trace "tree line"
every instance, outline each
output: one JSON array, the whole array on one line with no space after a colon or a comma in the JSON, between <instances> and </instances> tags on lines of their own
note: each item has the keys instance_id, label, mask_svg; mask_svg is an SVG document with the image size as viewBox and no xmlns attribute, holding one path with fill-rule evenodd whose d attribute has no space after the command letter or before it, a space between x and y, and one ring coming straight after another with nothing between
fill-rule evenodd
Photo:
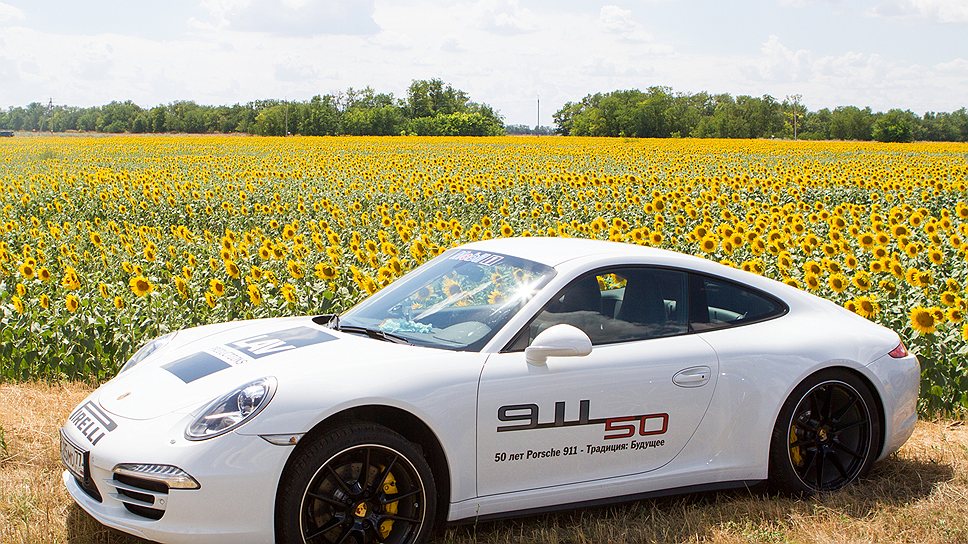
<instances>
[{"instance_id":1,"label":"tree line","mask_svg":"<svg viewBox=\"0 0 968 544\"><path fill-rule=\"evenodd\" d=\"M949 113L926 112L922 117L908 110L892 109L886 112L873 112L870 107L845 106L808 112L799 102L799 96L780 100L768 95L758 97L700 92L695 94L675 93L668 87L654 86L644 91L636 89L590 94L578 102L569 102L553 115L557 133L563 135L629 137L768 138L792 138L818 140L873 140L886 142L933 141L968 141L968 112L965 108Z\"/></svg>"},{"instance_id":2,"label":"tree line","mask_svg":"<svg viewBox=\"0 0 968 544\"><path fill-rule=\"evenodd\" d=\"M145 109L130 101L91 107L50 106L36 102L24 107L12 107L0 113L0 129L23 131L91 131L109 133L244 133L262 135L398 135L402 134L472 136L498 135L504 133L503 119L490 105L471 101L468 93L436 79L412 81L405 99L395 98L392 93L380 93L369 87L359 90L351 89L335 94L317 95L306 101L261 100L230 106L199 105L191 101L180 101Z\"/></svg>"}]
</instances>

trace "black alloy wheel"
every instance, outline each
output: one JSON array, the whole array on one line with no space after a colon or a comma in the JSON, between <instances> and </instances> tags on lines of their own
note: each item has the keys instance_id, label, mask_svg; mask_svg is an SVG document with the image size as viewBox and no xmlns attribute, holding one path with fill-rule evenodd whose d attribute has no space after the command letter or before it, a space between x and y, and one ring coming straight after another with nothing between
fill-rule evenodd
<instances>
[{"instance_id":1,"label":"black alloy wheel","mask_svg":"<svg viewBox=\"0 0 968 544\"><path fill-rule=\"evenodd\" d=\"M417 447L389 429L369 424L340 429L326 436L302 455L292 468L289 483L280 488L280 500L277 511L283 521L277 525L278 541L308 544L409 544L424 541L433 523L435 500L432 474Z\"/></svg>"},{"instance_id":2,"label":"black alloy wheel","mask_svg":"<svg viewBox=\"0 0 968 544\"><path fill-rule=\"evenodd\" d=\"M880 431L879 416L872 397L866 386L856 377L847 373L827 371L816 375L799 386L784 405L774 431L771 452L771 479L790 490L810 493L830 491L842 488L866 473L876 456Z\"/></svg>"}]
</instances>

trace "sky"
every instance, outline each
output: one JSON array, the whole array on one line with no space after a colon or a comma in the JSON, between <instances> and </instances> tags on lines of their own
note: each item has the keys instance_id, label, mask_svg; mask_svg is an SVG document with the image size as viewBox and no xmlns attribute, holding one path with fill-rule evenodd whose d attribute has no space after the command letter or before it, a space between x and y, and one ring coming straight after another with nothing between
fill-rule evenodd
<instances>
[{"instance_id":1,"label":"sky","mask_svg":"<svg viewBox=\"0 0 968 544\"><path fill-rule=\"evenodd\" d=\"M553 125L552 115L566 103L596 92L665 85L676 92L784 97L799 94L809 110L846 105L869 106L874 110L951 111L968 106L968 0L453 0L168 0L160 3L132 0L0 0L0 109L37 102L87 107L125 99L146 107L187 99L202 104L231 104L266 98L295 100L367 86L403 98L412 79L438 78L499 110L507 124L537 124Z\"/></svg>"}]
</instances>

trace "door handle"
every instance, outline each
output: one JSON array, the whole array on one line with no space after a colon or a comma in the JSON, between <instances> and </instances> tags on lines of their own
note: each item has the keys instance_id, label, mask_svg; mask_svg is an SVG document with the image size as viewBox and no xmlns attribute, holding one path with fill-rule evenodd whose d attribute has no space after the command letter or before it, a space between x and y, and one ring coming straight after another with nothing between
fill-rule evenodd
<instances>
[{"instance_id":1,"label":"door handle","mask_svg":"<svg viewBox=\"0 0 968 544\"><path fill-rule=\"evenodd\" d=\"M672 381L677 385L683 387L699 387L705 384L709 381L711 374L711 368L707 366L697 366L684 369L675 374Z\"/></svg>"}]
</instances>

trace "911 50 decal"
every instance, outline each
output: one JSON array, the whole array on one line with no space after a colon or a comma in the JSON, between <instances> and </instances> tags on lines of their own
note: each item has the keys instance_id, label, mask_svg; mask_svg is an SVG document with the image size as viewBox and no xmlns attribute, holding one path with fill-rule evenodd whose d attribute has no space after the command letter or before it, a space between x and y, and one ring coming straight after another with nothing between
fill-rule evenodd
<instances>
[{"instance_id":1,"label":"911 50 decal","mask_svg":"<svg viewBox=\"0 0 968 544\"><path fill-rule=\"evenodd\" d=\"M498 408L497 416L500 422L520 422L512 425L499 425L496 432L505 432L561 428L590 425L603 425L603 440L633 439L628 441L578 445L568 444L557 447L496 452L493 461L497 463L531 460L540 460L581 454L594 455L628 451L644 451L665 446L665 439L657 437L665 434L669 427L669 414L664 412L610 417L593 419L589 417L590 400L579 400L579 418L574 420L565 420L566 401L555 402L554 420L541 422L539 405L532 403L505 405ZM639 437L651 437L646 440Z\"/></svg>"},{"instance_id":2,"label":"911 50 decal","mask_svg":"<svg viewBox=\"0 0 968 544\"><path fill-rule=\"evenodd\" d=\"M668 430L669 414L664 412L656 413L589 419L590 400L579 400L579 416L577 420L565 421L566 401L556 402L554 420L542 423L539 419L539 406L533 403L505 405L498 408L498 419L503 422L522 422L515 425L497 426L497 432L503 432L590 425L604 425L604 439L621 439L636 436L648 436L664 434Z\"/></svg>"}]
</instances>

